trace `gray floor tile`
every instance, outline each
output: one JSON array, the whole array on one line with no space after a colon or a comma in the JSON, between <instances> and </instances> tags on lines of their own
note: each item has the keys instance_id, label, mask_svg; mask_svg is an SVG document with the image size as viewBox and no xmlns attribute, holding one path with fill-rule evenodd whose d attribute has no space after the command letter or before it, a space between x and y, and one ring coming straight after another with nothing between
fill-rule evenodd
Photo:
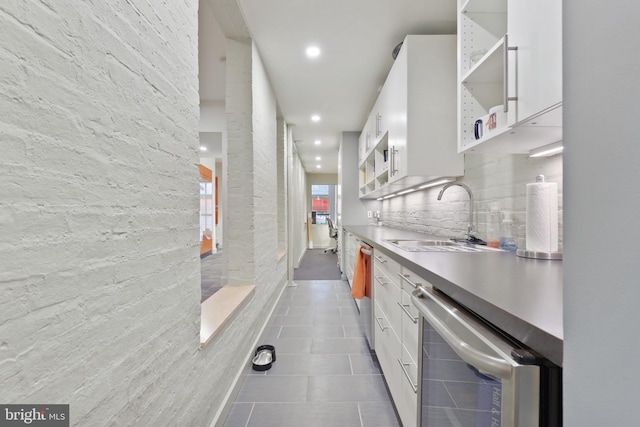
<instances>
[{"instance_id":1,"label":"gray floor tile","mask_svg":"<svg viewBox=\"0 0 640 427\"><path fill-rule=\"evenodd\" d=\"M265 404L256 404L248 424L249 427L315 427L360 426L360 418L357 405L353 403L317 403L287 403Z\"/></svg>"},{"instance_id":2,"label":"gray floor tile","mask_svg":"<svg viewBox=\"0 0 640 427\"><path fill-rule=\"evenodd\" d=\"M314 324L337 325L358 325L360 321L359 316L353 315L315 315L313 318Z\"/></svg>"},{"instance_id":3,"label":"gray floor tile","mask_svg":"<svg viewBox=\"0 0 640 427\"><path fill-rule=\"evenodd\" d=\"M314 402L356 402L379 401L389 401L390 399L385 385L382 376L376 375L348 375L346 376L323 376L309 377L309 383L308 400Z\"/></svg>"},{"instance_id":4,"label":"gray floor tile","mask_svg":"<svg viewBox=\"0 0 640 427\"><path fill-rule=\"evenodd\" d=\"M303 325L310 326L314 324L315 320L314 316L303 316L305 315L297 316L288 315L286 316L272 316L270 321L270 325L276 326L277 325L294 325L301 326Z\"/></svg>"},{"instance_id":5,"label":"gray floor tile","mask_svg":"<svg viewBox=\"0 0 640 427\"><path fill-rule=\"evenodd\" d=\"M364 335L360 326L361 325L344 325L345 333L346 337L349 338L360 338L364 337Z\"/></svg>"},{"instance_id":6,"label":"gray floor tile","mask_svg":"<svg viewBox=\"0 0 640 427\"><path fill-rule=\"evenodd\" d=\"M341 311L339 307L331 306L292 306L288 307L288 311L287 315L294 316L307 316L312 317L316 315L332 315L339 316L341 315Z\"/></svg>"},{"instance_id":7,"label":"gray floor tile","mask_svg":"<svg viewBox=\"0 0 640 427\"><path fill-rule=\"evenodd\" d=\"M359 323L359 313L350 295L350 289L345 281L296 281L297 286L286 288L260 341L261 344L271 344L276 348L277 358L270 370L262 372L250 370L224 427L266 426L283 427L292 426L317 427L350 426L358 427L379 426L391 427L399 425L378 364L372 355Z\"/></svg>"},{"instance_id":8,"label":"gray floor tile","mask_svg":"<svg viewBox=\"0 0 640 427\"><path fill-rule=\"evenodd\" d=\"M232 408L225 422L224 427L233 427L246 426L250 415L254 405L254 403L235 403Z\"/></svg>"},{"instance_id":9,"label":"gray floor tile","mask_svg":"<svg viewBox=\"0 0 640 427\"><path fill-rule=\"evenodd\" d=\"M328 306L333 307L337 305L338 301L335 291L327 294L295 294L293 298L290 303L291 306Z\"/></svg>"},{"instance_id":10,"label":"gray floor tile","mask_svg":"<svg viewBox=\"0 0 640 427\"><path fill-rule=\"evenodd\" d=\"M243 402L303 402L308 400L308 377L302 376L279 376L257 375L248 375L244 384L236 400L236 403ZM280 362L278 357L275 363Z\"/></svg>"},{"instance_id":11,"label":"gray floor tile","mask_svg":"<svg viewBox=\"0 0 640 427\"><path fill-rule=\"evenodd\" d=\"M351 365L348 355L324 354L298 354L294 355L277 353L277 359L273 364L271 369L267 371L267 375L303 375L307 376L320 375L347 375L351 374Z\"/></svg>"},{"instance_id":12,"label":"gray floor tile","mask_svg":"<svg viewBox=\"0 0 640 427\"><path fill-rule=\"evenodd\" d=\"M267 342L272 341L278 338L280 334L282 327L280 326L268 326L265 330L262 337L262 342Z\"/></svg>"},{"instance_id":13,"label":"gray floor tile","mask_svg":"<svg viewBox=\"0 0 640 427\"><path fill-rule=\"evenodd\" d=\"M280 355L291 354L307 354L311 353L312 342L312 338L300 338L282 339L276 338L264 342L275 347L277 359Z\"/></svg>"},{"instance_id":14,"label":"gray floor tile","mask_svg":"<svg viewBox=\"0 0 640 427\"><path fill-rule=\"evenodd\" d=\"M353 300L349 299L340 299L336 301L336 305L339 307L343 308L344 307L353 307L354 305L354 304Z\"/></svg>"},{"instance_id":15,"label":"gray floor tile","mask_svg":"<svg viewBox=\"0 0 640 427\"><path fill-rule=\"evenodd\" d=\"M371 374L378 375L382 374L382 372L379 365L373 358L370 354L350 354L349 357L351 362L352 372L355 375L367 375Z\"/></svg>"},{"instance_id":16,"label":"gray floor tile","mask_svg":"<svg viewBox=\"0 0 640 427\"><path fill-rule=\"evenodd\" d=\"M392 403L390 401L386 402L362 402L358 404L360 410L360 414L362 422L362 427L390 427L401 426Z\"/></svg>"},{"instance_id":17,"label":"gray floor tile","mask_svg":"<svg viewBox=\"0 0 640 427\"><path fill-rule=\"evenodd\" d=\"M304 338L308 337L315 338L344 338L345 334L344 329L338 325L314 325L310 326L282 326L279 338Z\"/></svg>"},{"instance_id":18,"label":"gray floor tile","mask_svg":"<svg viewBox=\"0 0 640 427\"><path fill-rule=\"evenodd\" d=\"M314 338L312 343L311 352L317 354L370 354L370 350L365 338L345 338L341 339L323 338Z\"/></svg>"},{"instance_id":19,"label":"gray floor tile","mask_svg":"<svg viewBox=\"0 0 640 427\"><path fill-rule=\"evenodd\" d=\"M341 315L352 315L359 316L359 313L357 308L354 303L353 305L349 306L344 306L338 307L339 310Z\"/></svg>"},{"instance_id":20,"label":"gray floor tile","mask_svg":"<svg viewBox=\"0 0 640 427\"><path fill-rule=\"evenodd\" d=\"M283 306L278 305L275 309L273 313L274 316L287 316L290 309L291 308L287 305L281 305Z\"/></svg>"}]
</instances>

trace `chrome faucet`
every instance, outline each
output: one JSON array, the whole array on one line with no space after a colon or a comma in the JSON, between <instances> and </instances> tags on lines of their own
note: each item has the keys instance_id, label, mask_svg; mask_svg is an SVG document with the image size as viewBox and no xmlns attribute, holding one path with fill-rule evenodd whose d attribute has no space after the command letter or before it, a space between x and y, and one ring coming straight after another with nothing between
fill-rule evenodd
<instances>
[{"instance_id":1,"label":"chrome faucet","mask_svg":"<svg viewBox=\"0 0 640 427\"><path fill-rule=\"evenodd\" d=\"M461 182L455 181L444 185L438 195L437 200L441 200L442 196L447 188L454 186L459 186L466 190L469 196L470 201L469 208L469 215L467 229L467 234L470 240L475 239L475 229L473 223L474 199L471 189L465 184Z\"/></svg>"}]
</instances>

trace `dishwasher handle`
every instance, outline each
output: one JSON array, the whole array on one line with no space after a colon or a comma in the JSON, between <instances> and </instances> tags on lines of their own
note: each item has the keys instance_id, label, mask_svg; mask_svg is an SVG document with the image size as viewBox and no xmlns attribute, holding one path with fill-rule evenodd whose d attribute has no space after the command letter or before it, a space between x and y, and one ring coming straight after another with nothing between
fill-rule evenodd
<instances>
[{"instance_id":1,"label":"dishwasher handle","mask_svg":"<svg viewBox=\"0 0 640 427\"><path fill-rule=\"evenodd\" d=\"M420 286L416 291L413 292L411 298L412 302L422 315L463 360L477 369L481 372L497 378L506 380L511 378L513 371L513 365L507 361L482 352L473 347L462 339L452 330L448 327L444 321L427 308L421 298L427 297L442 307L455 317L451 310L447 309L444 302L438 299L436 295Z\"/></svg>"}]
</instances>

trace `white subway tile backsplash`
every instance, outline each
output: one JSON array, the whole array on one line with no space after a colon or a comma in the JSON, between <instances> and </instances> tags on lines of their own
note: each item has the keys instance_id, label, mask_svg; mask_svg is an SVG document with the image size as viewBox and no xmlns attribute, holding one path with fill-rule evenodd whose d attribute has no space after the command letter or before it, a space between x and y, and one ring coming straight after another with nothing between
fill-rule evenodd
<instances>
[{"instance_id":1,"label":"white subway tile backsplash","mask_svg":"<svg viewBox=\"0 0 640 427\"><path fill-rule=\"evenodd\" d=\"M473 192L475 200L474 209L474 222L479 237L486 239L490 220L491 205L496 204L501 212L512 212L516 242L519 248L525 246L526 200L526 184L534 182L537 175L545 175L547 181L558 182L560 219L559 229L560 243L562 243L562 155L543 158L530 158L526 155L495 155L465 154L465 176L460 180L469 186ZM441 187L437 187L389 199L383 202L383 218L385 225L444 236L462 237L466 233L469 207L469 197L462 188L453 186L448 189L438 202L437 197Z\"/></svg>"}]
</instances>

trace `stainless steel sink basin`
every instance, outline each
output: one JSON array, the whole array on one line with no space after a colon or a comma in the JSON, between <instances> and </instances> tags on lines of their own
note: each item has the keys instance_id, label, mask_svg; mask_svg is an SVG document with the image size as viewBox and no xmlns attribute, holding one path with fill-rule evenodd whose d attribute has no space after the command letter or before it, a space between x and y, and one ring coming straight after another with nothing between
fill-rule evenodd
<instances>
[{"instance_id":1,"label":"stainless steel sink basin","mask_svg":"<svg viewBox=\"0 0 640 427\"><path fill-rule=\"evenodd\" d=\"M419 240L389 239L385 241L403 250L411 252L482 252L501 251L498 249L492 248L481 245L478 245L466 243L461 243L450 240L433 240L429 239L425 240Z\"/></svg>"}]
</instances>

